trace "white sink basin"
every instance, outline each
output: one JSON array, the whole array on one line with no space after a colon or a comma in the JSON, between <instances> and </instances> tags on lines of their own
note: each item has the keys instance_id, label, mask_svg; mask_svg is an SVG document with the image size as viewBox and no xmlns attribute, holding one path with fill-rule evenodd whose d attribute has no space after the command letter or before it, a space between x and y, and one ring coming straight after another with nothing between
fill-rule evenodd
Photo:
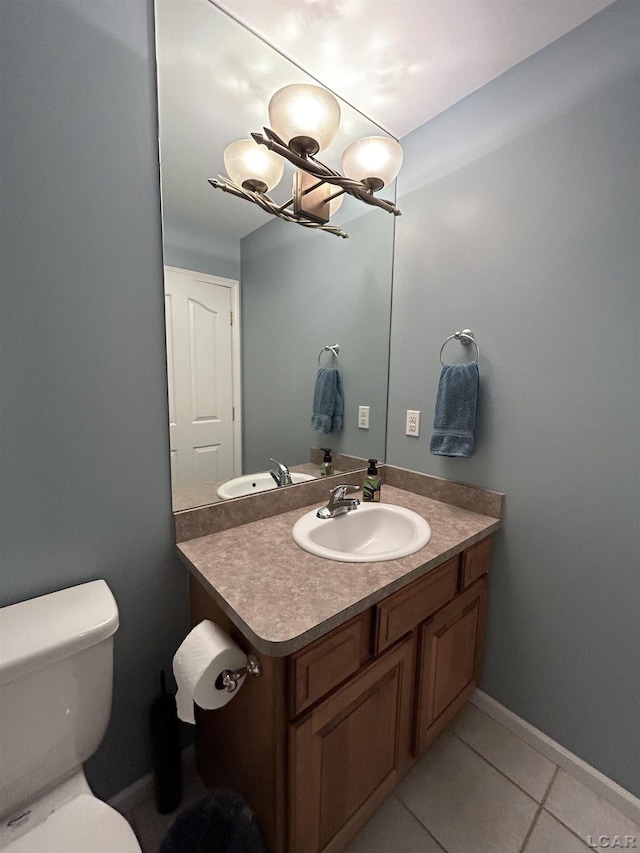
<instances>
[{"instance_id":1,"label":"white sink basin","mask_svg":"<svg viewBox=\"0 0 640 853\"><path fill-rule=\"evenodd\" d=\"M246 475L232 479L222 484L217 490L217 496L221 499L227 499L234 498L271 490L277 488L276 483L268 470L251 475ZM291 476L293 484L300 483L316 479L313 475L295 472L291 472Z\"/></svg>"},{"instance_id":2,"label":"white sink basin","mask_svg":"<svg viewBox=\"0 0 640 853\"><path fill-rule=\"evenodd\" d=\"M317 510L313 510L300 518L292 528L293 539L300 547L312 554L336 561L353 562L375 562L389 560L410 555L426 545L431 536L431 528L425 519L411 510L391 504L371 503L361 505L356 509L329 519L317 518Z\"/></svg>"}]
</instances>

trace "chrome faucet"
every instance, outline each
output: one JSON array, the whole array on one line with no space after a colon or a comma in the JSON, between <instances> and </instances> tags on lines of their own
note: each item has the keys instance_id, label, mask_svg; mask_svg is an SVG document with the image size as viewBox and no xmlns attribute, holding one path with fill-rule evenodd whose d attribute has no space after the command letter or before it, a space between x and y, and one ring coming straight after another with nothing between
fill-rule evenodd
<instances>
[{"instance_id":1,"label":"chrome faucet","mask_svg":"<svg viewBox=\"0 0 640 853\"><path fill-rule=\"evenodd\" d=\"M345 497L347 493L360 491L360 486L344 484L346 485L339 485L330 490L330 496L328 504L317 511L317 518L326 519L332 518L339 514L345 513L354 510L358 508L360 501L357 499L349 499Z\"/></svg>"},{"instance_id":2,"label":"chrome faucet","mask_svg":"<svg viewBox=\"0 0 640 853\"><path fill-rule=\"evenodd\" d=\"M292 480L290 472L287 466L278 460L271 458L270 460L274 465L270 472L278 487L286 486L292 484Z\"/></svg>"}]
</instances>

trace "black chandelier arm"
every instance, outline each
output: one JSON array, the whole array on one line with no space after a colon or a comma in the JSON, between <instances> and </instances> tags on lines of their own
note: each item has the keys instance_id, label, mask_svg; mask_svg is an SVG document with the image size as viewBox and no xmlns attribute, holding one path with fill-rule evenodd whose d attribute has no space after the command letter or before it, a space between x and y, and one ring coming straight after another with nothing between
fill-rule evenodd
<instances>
[{"instance_id":1,"label":"black chandelier arm","mask_svg":"<svg viewBox=\"0 0 640 853\"><path fill-rule=\"evenodd\" d=\"M344 176L312 157L302 157L294 152L269 128L264 128L266 137L259 133L252 133L251 135L255 142L263 145L289 161L293 165L325 183L336 185L346 193L351 195L370 205L379 207L397 216L402 214L391 201L378 198L361 182Z\"/></svg>"},{"instance_id":2,"label":"black chandelier arm","mask_svg":"<svg viewBox=\"0 0 640 853\"><path fill-rule=\"evenodd\" d=\"M344 238L349 238L348 234L336 226L328 224L321 224L297 215L285 209L280 205L276 204L268 195L245 189L219 175L217 179L207 179L211 186L253 203L265 211L281 219L309 228L320 230Z\"/></svg>"}]
</instances>

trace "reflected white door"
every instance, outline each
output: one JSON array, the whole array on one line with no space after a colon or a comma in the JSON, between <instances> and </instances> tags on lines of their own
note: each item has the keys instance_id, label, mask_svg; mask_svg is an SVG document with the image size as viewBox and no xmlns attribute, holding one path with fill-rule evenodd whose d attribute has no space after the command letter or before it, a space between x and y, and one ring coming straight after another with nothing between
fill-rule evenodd
<instances>
[{"instance_id":1,"label":"reflected white door","mask_svg":"<svg viewBox=\"0 0 640 853\"><path fill-rule=\"evenodd\" d=\"M187 271L165 268L165 294L172 482L174 488L227 480L234 476L233 375L232 310L236 282Z\"/></svg>"}]
</instances>

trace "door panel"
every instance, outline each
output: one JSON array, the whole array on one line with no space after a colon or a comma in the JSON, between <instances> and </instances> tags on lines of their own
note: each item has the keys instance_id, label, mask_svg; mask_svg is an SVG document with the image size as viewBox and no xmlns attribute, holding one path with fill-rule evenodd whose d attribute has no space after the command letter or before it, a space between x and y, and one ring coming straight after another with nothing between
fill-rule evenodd
<instances>
[{"instance_id":1,"label":"door panel","mask_svg":"<svg viewBox=\"0 0 640 853\"><path fill-rule=\"evenodd\" d=\"M231 311L232 292L230 287L213 283L205 276L166 269L165 274L170 431L173 488L227 480L234 476L233 402Z\"/></svg>"},{"instance_id":2,"label":"door panel","mask_svg":"<svg viewBox=\"0 0 640 853\"><path fill-rule=\"evenodd\" d=\"M229 292L224 288L227 293L214 294L222 298L215 300L215 309L211 304L214 300L210 298L210 304L206 305L193 298L188 297L189 323L189 339L191 354L190 364L192 416L193 422L210 423L220 419L218 412L225 404L223 387L223 399L221 400L218 380L220 355L224 358L224 350L219 350L230 342L230 304L225 297Z\"/></svg>"}]
</instances>

